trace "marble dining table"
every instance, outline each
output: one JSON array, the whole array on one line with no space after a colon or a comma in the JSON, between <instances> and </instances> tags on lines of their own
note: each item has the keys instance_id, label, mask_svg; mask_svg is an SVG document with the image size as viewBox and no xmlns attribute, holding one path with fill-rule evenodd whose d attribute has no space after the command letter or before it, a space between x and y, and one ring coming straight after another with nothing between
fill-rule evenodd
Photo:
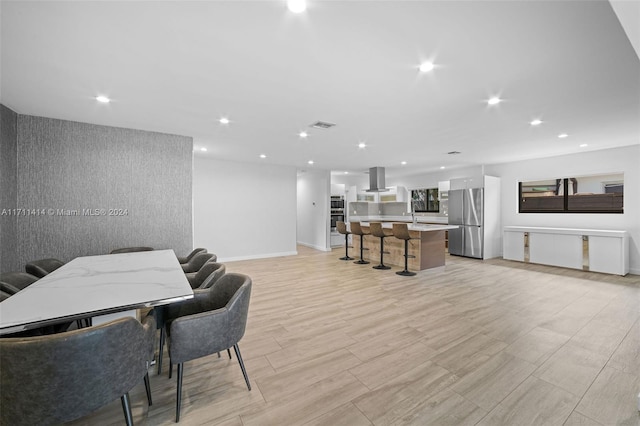
<instances>
[{"instance_id":1,"label":"marble dining table","mask_svg":"<svg viewBox=\"0 0 640 426\"><path fill-rule=\"evenodd\" d=\"M0 303L0 335L22 331L48 325L88 318L93 318L95 323L126 312L135 313L136 309L163 305L193 297L193 292L173 250L156 250L151 251L79 257L74 259L21 291Z\"/></svg>"}]
</instances>

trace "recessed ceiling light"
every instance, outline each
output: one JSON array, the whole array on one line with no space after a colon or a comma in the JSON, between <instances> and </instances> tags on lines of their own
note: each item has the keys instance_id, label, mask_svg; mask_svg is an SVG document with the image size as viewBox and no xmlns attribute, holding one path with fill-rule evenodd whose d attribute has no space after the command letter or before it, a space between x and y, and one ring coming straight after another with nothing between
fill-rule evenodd
<instances>
[{"instance_id":1,"label":"recessed ceiling light","mask_svg":"<svg viewBox=\"0 0 640 426\"><path fill-rule=\"evenodd\" d=\"M366 147L366 144L363 142L362 142L358 144L358 148L362 149Z\"/></svg>"},{"instance_id":2,"label":"recessed ceiling light","mask_svg":"<svg viewBox=\"0 0 640 426\"><path fill-rule=\"evenodd\" d=\"M431 62L425 62L421 64L420 63L419 70L424 73L432 71L435 67L435 65Z\"/></svg>"},{"instance_id":3,"label":"recessed ceiling light","mask_svg":"<svg viewBox=\"0 0 640 426\"><path fill-rule=\"evenodd\" d=\"M219 119L219 121L221 124L225 124L225 125L230 123L230 120L228 118L224 117L223 117Z\"/></svg>"},{"instance_id":4,"label":"recessed ceiling light","mask_svg":"<svg viewBox=\"0 0 640 426\"><path fill-rule=\"evenodd\" d=\"M488 105L495 105L501 102L501 99L498 97L492 97L487 101Z\"/></svg>"},{"instance_id":5,"label":"recessed ceiling light","mask_svg":"<svg viewBox=\"0 0 640 426\"><path fill-rule=\"evenodd\" d=\"M299 137L302 138L306 138L308 137L308 133L303 131L299 133Z\"/></svg>"},{"instance_id":6,"label":"recessed ceiling light","mask_svg":"<svg viewBox=\"0 0 640 426\"><path fill-rule=\"evenodd\" d=\"M542 122L543 121L539 119L535 119L530 122L530 124L533 126L537 126L541 124Z\"/></svg>"},{"instance_id":7,"label":"recessed ceiling light","mask_svg":"<svg viewBox=\"0 0 640 426\"><path fill-rule=\"evenodd\" d=\"M347 171L345 171L344 174L349 174L349 172Z\"/></svg>"},{"instance_id":8,"label":"recessed ceiling light","mask_svg":"<svg viewBox=\"0 0 640 426\"><path fill-rule=\"evenodd\" d=\"M205 152L207 152L207 148L206 147L202 147L201 149L200 147L200 151Z\"/></svg>"},{"instance_id":9,"label":"recessed ceiling light","mask_svg":"<svg viewBox=\"0 0 640 426\"><path fill-rule=\"evenodd\" d=\"M582 147L586 147L589 145L585 143L582 144L580 144L579 147L584 148Z\"/></svg>"},{"instance_id":10,"label":"recessed ceiling light","mask_svg":"<svg viewBox=\"0 0 640 426\"><path fill-rule=\"evenodd\" d=\"M445 169L445 166L441 166L440 169Z\"/></svg>"},{"instance_id":11,"label":"recessed ceiling light","mask_svg":"<svg viewBox=\"0 0 640 426\"><path fill-rule=\"evenodd\" d=\"M264 158L268 157L264 154L260 154L260 158L264 159Z\"/></svg>"},{"instance_id":12,"label":"recessed ceiling light","mask_svg":"<svg viewBox=\"0 0 640 426\"><path fill-rule=\"evenodd\" d=\"M568 134L564 133L562 133L558 135L558 138L564 138L568 137Z\"/></svg>"},{"instance_id":13,"label":"recessed ceiling light","mask_svg":"<svg viewBox=\"0 0 640 426\"><path fill-rule=\"evenodd\" d=\"M314 163L314 161L313 160L309 160L308 163L309 165L313 165Z\"/></svg>"},{"instance_id":14,"label":"recessed ceiling light","mask_svg":"<svg viewBox=\"0 0 640 426\"><path fill-rule=\"evenodd\" d=\"M110 101L110 100L107 96L99 95L94 98L99 102L104 103L109 103Z\"/></svg>"},{"instance_id":15,"label":"recessed ceiling light","mask_svg":"<svg viewBox=\"0 0 640 426\"><path fill-rule=\"evenodd\" d=\"M294 13L300 13L306 10L306 0L287 0L287 6L290 11Z\"/></svg>"},{"instance_id":16,"label":"recessed ceiling light","mask_svg":"<svg viewBox=\"0 0 640 426\"><path fill-rule=\"evenodd\" d=\"M406 161L402 161L401 164L401 165L405 165L408 163Z\"/></svg>"}]
</instances>

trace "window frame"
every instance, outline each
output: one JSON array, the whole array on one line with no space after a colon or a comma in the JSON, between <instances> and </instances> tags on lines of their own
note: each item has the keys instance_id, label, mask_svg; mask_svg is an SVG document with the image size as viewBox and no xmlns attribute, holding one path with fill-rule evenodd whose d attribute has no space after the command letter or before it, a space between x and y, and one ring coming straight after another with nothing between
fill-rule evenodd
<instances>
[{"instance_id":1,"label":"window frame","mask_svg":"<svg viewBox=\"0 0 640 426\"><path fill-rule=\"evenodd\" d=\"M523 197L522 189L523 185L523 181L518 181L518 213L521 214L537 213L548 214L558 214L575 213L582 214L586 213L591 214L624 214L624 178L621 184L623 188L622 195L623 203L621 209L600 209L596 210L590 209L570 209L569 202L570 197L578 195L569 193L569 187L570 181L573 185L576 178L561 178L563 187L563 206L562 210L529 209L523 209L523 200L528 197Z\"/></svg>"}]
</instances>

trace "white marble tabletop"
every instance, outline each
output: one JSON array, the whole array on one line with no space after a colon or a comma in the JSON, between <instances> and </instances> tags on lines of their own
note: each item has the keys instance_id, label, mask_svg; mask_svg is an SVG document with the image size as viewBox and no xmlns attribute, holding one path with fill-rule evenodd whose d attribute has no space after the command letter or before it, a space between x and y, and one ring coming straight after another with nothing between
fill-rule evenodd
<instances>
[{"instance_id":1,"label":"white marble tabletop","mask_svg":"<svg viewBox=\"0 0 640 426\"><path fill-rule=\"evenodd\" d=\"M81 257L75 259L16 294L0 303L0 334L18 331L36 326L97 315L165 304L194 297L193 292L172 249L152 251Z\"/></svg>"}]
</instances>

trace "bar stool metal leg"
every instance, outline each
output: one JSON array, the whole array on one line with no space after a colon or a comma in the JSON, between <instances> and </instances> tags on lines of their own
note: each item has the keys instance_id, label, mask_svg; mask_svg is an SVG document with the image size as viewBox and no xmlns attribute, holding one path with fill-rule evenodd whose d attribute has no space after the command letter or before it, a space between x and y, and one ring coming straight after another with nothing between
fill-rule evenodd
<instances>
[{"instance_id":1,"label":"bar stool metal leg","mask_svg":"<svg viewBox=\"0 0 640 426\"><path fill-rule=\"evenodd\" d=\"M380 238L381 243L380 256L380 264L376 266L372 267L375 269L382 270L387 270L392 268L384 264L383 261L383 256L385 252L384 249L384 238Z\"/></svg>"},{"instance_id":2,"label":"bar stool metal leg","mask_svg":"<svg viewBox=\"0 0 640 426\"><path fill-rule=\"evenodd\" d=\"M405 254L404 252L405 261L404 270L396 272L396 274L404 276L414 276L417 274L414 272L412 272L408 270L408 258L411 257L416 257L414 256L409 256L408 253L408 244L409 240L405 239L404 241L405 245Z\"/></svg>"},{"instance_id":3,"label":"bar stool metal leg","mask_svg":"<svg viewBox=\"0 0 640 426\"><path fill-rule=\"evenodd\" d=\"M348 250L349 246L348 235L350 234L345 234L345 256L338 259L346 261L353 260L355 259L351 257L349 257Z\"/></svg>"},{"instance_id":4,"label":"bar stool metal leg","mask_svg":"<svg viewBox=\"0 0 640 426\"><path fill-rule=\"evenodd\" d=\"M361 234L360 237L360 258L359 260L354 262L356 264L368 264L371 262L363 260L363 251L365 250L363 246L363 236L365 236Z\"/></svg>"}]
</instances>

